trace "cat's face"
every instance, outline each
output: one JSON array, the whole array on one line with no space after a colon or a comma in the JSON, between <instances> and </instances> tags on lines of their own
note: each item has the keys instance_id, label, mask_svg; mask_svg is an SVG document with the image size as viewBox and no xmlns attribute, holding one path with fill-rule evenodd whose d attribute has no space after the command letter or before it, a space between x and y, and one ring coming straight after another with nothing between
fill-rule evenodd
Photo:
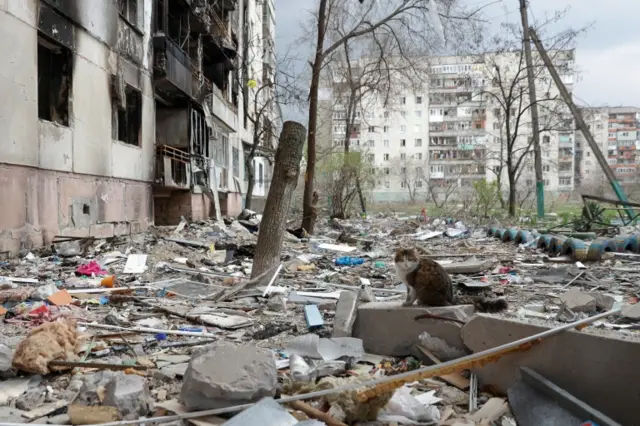
<instances>
[{"instance_id":1,"label":"cat's face","mask_svg":"<svg viewBox=\"0 0 640 426\"><path fill-rule=\"evenodd\" d=\"M396 266L404 270L413 270L418 264L419 259L415 249L409 248L411 249L403 248L397 248L395 255L395 262Z\"/></svg>"}]
</instances>

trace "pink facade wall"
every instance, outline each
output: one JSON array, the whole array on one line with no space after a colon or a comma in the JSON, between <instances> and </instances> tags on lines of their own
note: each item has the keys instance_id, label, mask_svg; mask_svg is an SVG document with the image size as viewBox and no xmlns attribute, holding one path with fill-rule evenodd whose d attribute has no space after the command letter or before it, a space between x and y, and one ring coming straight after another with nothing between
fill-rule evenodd
<instances>
[{"instance_id":1,"label":"pink facade wall","mask_svg":"<svg viewBox=\"0 0 640 426\"><path fill-rule=\"evenodd\" d=\"M153 199L151 185L143 182L51 171L28 167L0 164L0 252L17 253L21 248L30 249L50 244L54 235L109 237L145 231L153 221Z\"/></svg>"},{"instance_id":2,"label":"pink facade wall","mask_svg":"<svg viewBox=\"0 0 640 426\"><path fill-rule=\"evenodd\" d=\"M215 218L215 207L208 197L203 194L195 194L188 191L178 191L174 190L168 194L163 194L163 196L157 196L154 201L155 219L155 224L163 226L168 225L177 225L183 215L188 221L199 221L211 218ZM222 215L227 216L236 216L242 211L242 196L238 193L219 193Z\"/></svg>"}]
</instances>

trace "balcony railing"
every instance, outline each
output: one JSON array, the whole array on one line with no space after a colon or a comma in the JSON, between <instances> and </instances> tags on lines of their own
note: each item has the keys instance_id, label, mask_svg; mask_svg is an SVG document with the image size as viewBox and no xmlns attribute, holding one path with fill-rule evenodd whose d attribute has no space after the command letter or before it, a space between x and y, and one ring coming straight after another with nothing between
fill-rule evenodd
<instances>
[{"instance_id":1,"label":"balcony railing","mask_svg":"<svg viewBox=\"0 0 640 426\"><path fill-rule=\"evenodd\" d=\"M233 41L230 35L229 28L228 24L224 22L218 15L218 14L213 11L211 12L212 22L212 34L226 46L223 47L228 47L235 50L237 47Z\"/></svg>"},{"instance_id":2,"label":"balcony railing","mask_svg":"<svg viewBox=\"0 0 640 426\"><path fill-rule=\"evenodd\" d=\"M189 153L178 148L166 145L157 146L156 153L156 184L166 187L184 189L189 189L191 182L191 163Z\"/></svg>"}]
</instances>

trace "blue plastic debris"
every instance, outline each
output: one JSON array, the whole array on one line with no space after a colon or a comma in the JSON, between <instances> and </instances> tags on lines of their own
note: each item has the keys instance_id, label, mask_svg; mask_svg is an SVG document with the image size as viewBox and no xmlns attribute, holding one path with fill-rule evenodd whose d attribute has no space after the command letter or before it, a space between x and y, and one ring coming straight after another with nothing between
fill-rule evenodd
<instances>
[{"instance_id":1,"label":"blue plastic debris","mask_svg":"<svg viewBox=\"0 0 640 426\"><path fill-rule=\"evenodd\" d=\"M159 334L155 334L155 339L158 341L162 341L167 340L167 334L163 333L157 333Z\"/></svg>"},{"instance_id":2,"label":"blue plastic debris","mask_svg":"<svg viewBox=\"0 0 640 426\"><path fill-rule=\"evenodd\" d=\"M199 332L204 332L204 328L200 327L180 327L179 330L182 331L198 333Z\"/></svg>"},{"instance_id":3,"label":"blue plastic debris","mask_svg":"<svg viewBox=\"0 0 640 426\"><path fill-rule=\"evenodd\" d=\"M311 330L323 327L324 321L320 312L317 305L307 305L304 307L305 317L309 330Z\"/></svg>"},{"instance_id":4,"label":"blue plastic debris","mask_svg":"<svg viewBox=\"0 0 640 426\"><path fill-rule=\"evenodd\" d=\"M357 258L351 257L345 256L347 257L343 257L337 258L334 263L338 266L350 266L359 265L363 264L365 260L362 258Z\"/></svg>"}]
</instances>

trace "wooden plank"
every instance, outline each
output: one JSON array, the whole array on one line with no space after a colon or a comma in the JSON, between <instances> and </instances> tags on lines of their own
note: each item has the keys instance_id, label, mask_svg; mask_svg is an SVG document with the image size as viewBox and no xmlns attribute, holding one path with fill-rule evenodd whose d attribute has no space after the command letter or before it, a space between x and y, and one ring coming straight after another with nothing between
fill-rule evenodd
<instances>
[{"instance_id":1,"label":"wooden plank","mask_svg":"<svg viewBox=\"0 0 640 426\"><path fill-rule=\"evenodd\" d=\"M470 386L470 381L459 373L452 374L448 374L440 376L439 377L446 382L462 390L468 390ZM435 364L440 364L441 362L431 351L422 345L416 344L417 349L428 358Z\"/></svg>"}]
</instances>

